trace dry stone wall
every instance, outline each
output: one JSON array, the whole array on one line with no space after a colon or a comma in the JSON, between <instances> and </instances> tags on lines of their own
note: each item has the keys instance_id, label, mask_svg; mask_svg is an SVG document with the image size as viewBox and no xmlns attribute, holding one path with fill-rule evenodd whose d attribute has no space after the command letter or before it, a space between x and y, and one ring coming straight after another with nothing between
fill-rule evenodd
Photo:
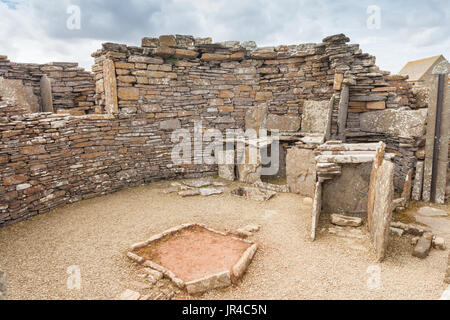
<instances>
[{"instance_id":1,"label":"dry stone wall","mask_svg":"<svg viewBox=\"0 0 450 320\"><path fill-rule=\"evenodd\" d=\"M141 47L133 47L110 43L104 44L102 49L94 54L95 60L94 70L97 87L96 102L106 110L108 94L105 90L111 79L105 79L105 63L114 62L118 95L118 104L116 112L128 114L153 114L157 117L166 118L203 118L206 127L227 128L245 128L245 115L255 106L266 105L269 114L280 117L268 117L272 128L286 128L290 131L298 131L304 102L308 100L329 100L333 92L332 85L334 75L325 57L325 44L293 46L282 46L275 48L257 48L254 43L227 42L213 45L211 39L197 39L187 36L164 36L158 39L144 38Z\"/></svg>"},{"instance_id":2,"label":"dry stone wall","mask_svg":"<svg viewBox=\"0 0 450 320\"><path fill-rule=\"evenodd\" d=\"M253 42L241 43L233 41L214 45L210 39L198 39L188 36L163 36L159 38L144 38L140 48L106 42L94 55L93 77L73 64L23 65L10 63L5 57L0 59L0 74L7 78L20 79L36 89L42 75L46 74L52 82L54 102L57 112L72 111L74 115L92 112L96 115L72 116L46 113L24 114L8 101L0 102L0 225L20 220L49 210L59 205L94 197L155 180L215 174L219 168L213 165L189 165L177 166L172 163L171 152L174 144L171 140L172 130L182 128L193 133L195 121L202 120L204 128L216 128L222 130L230 128L243 129L253 117L255 127L264 126L296 134L301 132L301 118L306 101L334 101L333 121L331 131L334 138L339 134L339 115L342 97L348 96L348 121L345 128L345 138L350 142L385 141L390 149L397 150L396 167L396 184L401 191L406 174L415 165L418 137L400 137L392 132L362 132L360 118L362 114L392 109L416 109L414 97L404 80L379 71L372 56L362 53L357 45L347 45L348 39L343 34L324 39L320 44L258 48Z\"/></svg>"},{"instance_id":3,"label":"dry stone wall","mask_svg":"<svg viewBox=\"0 0 450 320\"><path fill-rule=\"evenodd\" d=\"M197 165L174 166L171 159L171 148L170 133L159 129L159 122L144 115L129 116L123 115L119 117L111 115L66 116L44 113L23 115L13 106L0 102L0 135L2 143L0 145L0 225L20 220L49 210L59 205L87 199L161 179L196 176L217 173L217 166Z\"/></svg>"},{"instance_id":4,"label":"dry stone wall","mask_svg":"<svg viewBox=\"0 0 450 320\"><path fill-rule=\"evenodd\" d=\"M55 62L47 64L34 64L16 63L9 61L6 56L0 56L0 77L13 80L22 80L24 85L32 88L35 95L38 99L41 111L43 110L43 102L41 98L41 79L45 74L51 83L52 96L55 113L68 113L72 115L82 115L94 112L94 104L95 84L93 74L79 67L77 63Z\"/></svg>"}]
</instances>

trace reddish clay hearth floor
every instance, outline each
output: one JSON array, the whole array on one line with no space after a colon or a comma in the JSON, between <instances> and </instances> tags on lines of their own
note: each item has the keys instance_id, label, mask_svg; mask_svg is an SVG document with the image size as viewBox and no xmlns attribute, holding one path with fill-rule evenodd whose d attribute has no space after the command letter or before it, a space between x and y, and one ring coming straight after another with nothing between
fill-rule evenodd
<instances>
[{"instance_id":1,"label":"reddish clay hearth floor","mask_svg":"<svg viewBox=\"0 0 450 320\"><path fill-rule=\"evenodd\" d=\"M179 278L185 282L189 282L226 271L230 271L239 260L244 253L252 244L244 242L233 237L215 233L199 226L192 226L192 227L184 229L175 234L159 240L143 248L136 250L135 253L146 260L150 260L170 270Z\"/></svg>"}]
</instances>

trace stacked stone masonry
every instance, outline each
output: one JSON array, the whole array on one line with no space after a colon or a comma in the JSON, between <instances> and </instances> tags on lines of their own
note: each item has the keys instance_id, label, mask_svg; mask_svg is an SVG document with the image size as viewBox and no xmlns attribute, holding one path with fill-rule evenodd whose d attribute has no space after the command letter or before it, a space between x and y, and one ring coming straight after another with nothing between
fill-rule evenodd
<instances>
[{"instance_id":1,"label":"stacked stone masonry","mask_svg":"<svg viewBox=\"0 0 450 320\"><path fill-rule=\"evenodd\" d=\"M6 56L0 56L0 77L12 80L22 80L24 85L32 88L34 93L38 99L42 111L41 86L41 78L45 75L50 80L55 113L68 113L72 115L81 115L93 113L95 112L94 104L95 86L93 75L91 72L86 71L82 68L78 67L78 63L57 62L46 64L31 64L10 62Z\"/></svg>"},{"instance_id":2,"label":"stacked stone masonry","mask_svg":"<svg viewBox=\"0 0 450 320\"><path fill-rule=\"evenodd\" d=\"M203 121L203 127L224 130L230 128L245 129L245 117L256 107L265 107L268 113L263 125L271 124L269 129L285 130L295 135L301 131L300 121L306 101L334 101L332 137L338 137L338 119L341 94L345 85L349 87L348 119L344 138L349 142L385 142L390 152L396 153L395 183L397 191L401 192L407 172L416 165L417 154L424 136L410 135L402 138L394 131L382 132L361 130L361 118L364 114L389 110L412 111L419 107L416 97L405 78L380 71L375 65L375 58L363 52L342 34L324 39L320 44L313 44L259 48L252 42L231 42L213 44L211 39L199 39L188 36L163 36L159 38L144 38L141 47L107 43L93 55L95 63L92 69L95 96L90 88L89 73L79 70L75 64L34 66L32 72L23 74L24 80L32 85L45 72L52 81L53 88L73 88L69 95L80 91L80 96L54 97L54 101L57 111L77 109L83 100L86 108L80 111L97 115L73 116L49 114L23 114L7 101L0 103L0 182L0 225L23 219L61 205L94 197L156 180L216 174L218 169L215 165L193 165L175 166L170 158L172 149L171 134L174 129L183 128L193 131L195 121ZM6 59L0 60L0 72L12 78L10 63ZM58 83L64 74L72 73L68 79L80 77L75 83Z\"/></svg>"}]
</instances>

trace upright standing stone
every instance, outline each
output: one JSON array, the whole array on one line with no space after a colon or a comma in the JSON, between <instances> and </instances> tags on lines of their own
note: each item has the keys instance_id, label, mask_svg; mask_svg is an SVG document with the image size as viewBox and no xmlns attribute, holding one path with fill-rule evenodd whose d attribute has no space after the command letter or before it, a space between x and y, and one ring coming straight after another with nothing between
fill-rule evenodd
<instances>
[{"instance_id":1,"label":"upright standing stone","mask_svg":"<svg viewBox=\"0 0 450 320\"><path fill-rule=\"evenodd\" d=\"M322 182L318 181L316 184L315 188L315 192L313 205L312 218L312 223L311 238L313 242L316 238L316 234L320 217L320 215L322 207Z\"/></svg>"},{"instance_id":2,"label":"upright standing stone","mask_svg":"<svg viewBox=\"0 0 450 320\"><path fill-rule=\"evenodd\" d=\"M416 166L416 172L412 194L412 199L415 201L420 201L422 197L423 178L424 170L424 163L423 161L419 161Z\"/></svg>"},{"instance_id":3,"label":"upright standing stone","mask_svg":"<svg viewBox=\"0 0 450 320\"><path fill-rule=\"evenodd\" d=\"M374 185L374 190L372 191L374 195L374 204L371 216L371 221L370 234L378 262L382 262L385 258L387 248L389 240L391 220L392 220L394 188L394 174L395 168L393 163L387 160L383 160L382 165L378 168Z\"/></svg>"},{"instance_id":4,"label":"upright standing stone","mask_svg":"<svg viewBox=\"0 0 450 320\"><path fill-rule=\"evenodd\" d=\"M255 106L249 109L250 110L246 113L245 122L246 126L246 130L250 129L255 130L259 135L259 131L263 126L267 115L268 109L267 104L260 104L262 105Z\"/></svg>"},{"instance_id":5,"label":"upright standing stone","mask_svg":"<svg viewBox=\"0 0 450 320\"><path fill-rule=\"evenodd\" d=\"M0 77L0 96L5 100L12 100L18 108L23 110L26 113L36 113L40 111L40 105L39 107L38 97L35 95L32 87L24 84L22 80L17 80L5 79L2 77Z\"/></svg>"},{"instance_id":6,"label":"upright standing stone","mask_svg":"<svg viewBox=\"0 0 450 320\"><path fill-rule=\"evenodd\" d=\"M338 133L339 139L345 142L345 136L347 121L348 114L349 100L350 93L348 85L343 85L343 87L341 93L341 97L339 105L338 122Z\"/></svg>"},{"instance_id":7,"label":"upright standing stone","mask_svg":"<svg viewBox=\"0 0 450 320\"><path fill-rule=\"evenodd\" d=\"M0 270L0 300L5 300L8 298L7 295L7 289L6 276L4 271Z\"/></svg>"},{"instance_id":8,"label":"upright standing stone","mask_svg":"<svg viewBox=\"0 0 450 320\"><path fill-rule=\"evenodd\" d=\"M234 181L235 179L235 151L233 150L226 150L218 153L218 174L220 178L230 181Z\"/></svg>"},{"instance_id":9,"label":"upright standing stone","mask_svg":"<svg viewBox=\"0 0 450 320\"><path fill-rule=\"evenodd\" d=\"M40 83L40 87L42 106L42 110L43 112L47 112L54 113L53 98L51 83L47 75L43 75L41 78Z\"/></svg>"},{"instance_id":10,"label":"upright standing stone","mask_svg":"<svg viewBox=\"0 0 450 320\"><path fill-rule=\"evenodd\" d=\"M402 197L405 201L405 203L407 203L411 200L412 182L413 171L414 170L410 169L406 177L406 178L403 190Z\"/></svg>"},{"instance_id":11,"label":"upright standing stone","mask_svg":"<svg viewBox=\"0 0 450 320\"><path fill-rule=\"evenodd\" d=\"M304 134L320 134L325 136L328 128L328 123L330 118L329 114L330 110L330 101L323 100L325 101L305 101L304 108L302 116L301 131Z\"/></svg>"},{"instance_id":12,"label":"upright standing stone","mask_svg":"<svg viewBox=\"0 0 450 320\"><path fill-rule=\"evenodd\" d=\"M114 114L118 113L118 107L117 86L115 66L113 60L108 59L103 62L103 72L105 95L105 110L107 114Z\"/></svg>"},{"instance_id":13,"label":"upright standing stone","mask_svg":"<svg viewBox=\"0 0 450 320\"><path fill-rule=\"evenodd\" d=\"M440 204L445 203L446 183L446 179L448 167L448 136L450 128L450 97L447 78L450 71L450 65L446 60L434 67L433 73L434 77L431 82L430 94L430 98L427 127L425 164L424 173L423 196L423 201L434 201ZM439 76L445 79L443 83L441 100L442 106L440 117L440 133L438 134L436 125L437 123L437 113L439 85ZM432 192L433 184L435 184L435 199L432 199ZM435 139L438 139L438 144L439 150L435 150ZM434 168L434 158L438 156L437 163L437 168ZM436 170L436 181L433 181L433 170Z\"/></svg>"},{"instance_id":14,"label":"upright standing stone","mask_svg":"<svg viewBox=\"0 0 450 320\"><path fill-rule=\"evenodd\" d=\"M375 202L375 193L376 187L375 189L376 184L378 171L383 161L385 154L386 145L382 142L380 142L377 148L376 152L376 156L373 162L371 175L369 188L368 199L368 223L369 231L372 227L372 221L373 213Z\"/></svg>"},{"instance_id":15,"label":"upright standing stone","mask_svg":"<svg viewBox=\"0 0 450 320\"><path fill-rule=\"evenodd\" d=\"M313 198L316 185L316 165L314 151L309 149L303 149L296 147L287 150L286 166L287 183L292 193L300 194L301 196Z\"/></svg>"},{"instance_id":16,"label":"upright standing stone","mask_svg":"<svg viewBox=\"0 0 450 320\"><path fill-rule=\"evenodd\" d=\"M259 148L251 146L245 147L245 151L238 155L238 167L239 181L245 183L252 184L261 181L262 167L261 157Z\"/></svg>"}]
</instances>

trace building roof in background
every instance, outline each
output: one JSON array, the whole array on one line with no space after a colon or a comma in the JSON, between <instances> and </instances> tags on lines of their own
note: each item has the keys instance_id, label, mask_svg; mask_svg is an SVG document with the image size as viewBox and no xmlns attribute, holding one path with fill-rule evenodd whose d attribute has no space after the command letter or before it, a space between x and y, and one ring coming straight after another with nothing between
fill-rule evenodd
<instances>
[{"instance_id":1,"label":"building roof in background","mask_svg":"<svg viewBox=\"0 0 450 320\"><path fill-rule=\"evenodd\" d=\"M401 75L408 75L409 77L408 81L417 81L421 80L424 75L430 70L441 57L444 58L442 57L444 56L441 55L409 62L406 65L399 73Z\"/></svg>"}]
</instances>

